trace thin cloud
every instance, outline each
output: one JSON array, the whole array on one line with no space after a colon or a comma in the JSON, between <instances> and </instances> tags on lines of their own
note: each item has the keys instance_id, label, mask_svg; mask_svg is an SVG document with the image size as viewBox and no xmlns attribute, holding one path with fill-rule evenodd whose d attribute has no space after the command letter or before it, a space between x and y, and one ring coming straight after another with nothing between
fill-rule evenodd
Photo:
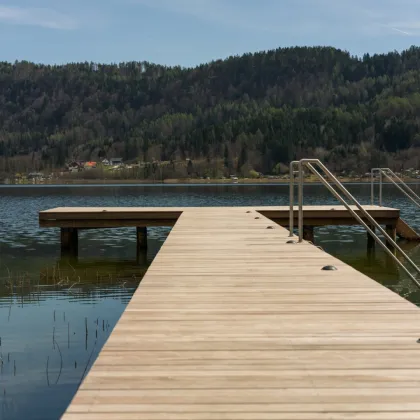
<instances>
[{"instance_id":1,"label":"thin cloud","mask_svg":"<svg viewBox=\"0 0 420 420\"><path fill-rule=\"evenodd\" d=\"M326 28L334 32L341 37L356 33L373 38L386 35L393 31L405 36L417 36L420 32L420 27L417 22L412 23L408 22L413 13L420 12L419 0L400 0L401 7L397 6L393 0L372 0L368 7L365 0L263 0L259 2L248 0L124 0L132 4L139 4L146 7L160 10L166 13L181 14L199 20L236 29L262 33L267 31L274 34L291 35L301 38L307 36L323 36Z\"/></svg>"},{"instance_id":2,"label":"thin cloud","mask_svg":"<svg viewBox=\"0 0 420 420\"><path fill-rule=\"evenodd\" d=\"M411 36L412 34L408 32L398 29L398 28L393 27L391 28L392 30L405 35L407 36Z\"/></svg>"},{"instance_id":3,"label":"thin cloud","mask_svg":"<svg viewBox=\"0 0 420 420\"><path fill-rule=\"evenodd\" d=\"M44 8L29 8L15 7L0 5L0 22L17 25L24 25L37 26L51 29L64 30L72 30L77 28L77 22L70 17L52 9Z\"/></svg>"},{"instance_id":4,"label":"thin cloud","mask_svg":"<svg viewBox=\"0 0 420 420\"><path fill-rule=\"evenodd\" d=\"M317 0L320 10L322 10L325 16L331 15L335 16L336 20L335 30L342 33L357 32L371 38L375 38L383 36L388 36L393 33L408 36L416 36L420 34L420 22L413 21L412 18L420 13L420 4L419 0L400 0L397 2L394 0L371 0L367 2L366 0Z\"/></svg>"},{"instance_id":5,"label":"thin cloud","mask_svg":"<svg viewBox=\"0 0 420 420\"><path fill-rule=\"evenodd\" d=\"M406 35L411 36L420 36L420 21L401 21L397 22L393 21L390 25L392 29Z\"/></svg>"},{"instance_id":6,"label":"thin cloud","mask_svg":"<svg viewBox=\"0 0 420 420\"><path fill-rule=\"evenodd\" d=\"M229 3L229 1L224 0L132 0L131 3L139 4L150 8L159 9L166 12L181 14L190 16L197 19L213 22L225 25L244 27L249 28L249 23L240 15L240 11L233 9Z\"/></svg>"},{"instance_id":7,"label":"thin cloud","mask_svg":"<svg viewBox=\"0 0 420 420\"><path fill-rule=\"evenodd\" d=\"M254 1L236 0L124 0L128 3L140 5L153 9L157 9L163 12L188 16L194 19L211 23L233 29L263 33L267 32L275 34L283 34L292 32L307 33L311 31L318 31L322 29L322 25L314 21L308 14L293 6L294 0L285 0L285 3L281 3L276 0L261 0L263 4L261 5ZM294 23L298 17L299 22ZM307 0L295 0L301 2Z\"/></svg>"},{"instance_id":8,"label":"thin cloud","mask_svg":"<svg viewBox=\"0 0 420 420\"><path fill-rule=\"evenodd\" d=\"M413 21L412 18L420 13L420 2L417 0L400 0L400 2L396 2L389 0L381 0L381 3L375 4L373 8L367 10L364 6L360 8L373 27L377 27L380 31L379 35L389 35L390 31L392 31L405 36L416 36L420 35L420 21Z\"/></svg>"}]
</instances>

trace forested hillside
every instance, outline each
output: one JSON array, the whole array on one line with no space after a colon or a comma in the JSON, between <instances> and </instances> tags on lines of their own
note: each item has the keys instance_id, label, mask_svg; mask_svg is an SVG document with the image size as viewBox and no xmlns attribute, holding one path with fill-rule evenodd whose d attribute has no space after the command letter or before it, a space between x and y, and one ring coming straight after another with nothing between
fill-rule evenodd
<instances>
[{"instance_id":1,"label":"forested hillside","mask_svg":"<svg viewBox=\"0 0 420 420\"><path fill-rule=\"evenodd\" d=\"M420 48L415 47L403 52L357 58L337 49L321 48L287 48L230 58L188 69L177 67L165 67L144 62L134 62L111 65L80 63L57 66L40 65L27 62L0 63L0 173L60 167L69 159L97 160L101 158L121 157L126 161L192 161L208 167L209 177L229 173L247 174L251 169L265 173L277 173L292 159L302 157L320 157L334 169L364 171L373 165L416 165L420 150Z\"/></svg>"}]
</instances>

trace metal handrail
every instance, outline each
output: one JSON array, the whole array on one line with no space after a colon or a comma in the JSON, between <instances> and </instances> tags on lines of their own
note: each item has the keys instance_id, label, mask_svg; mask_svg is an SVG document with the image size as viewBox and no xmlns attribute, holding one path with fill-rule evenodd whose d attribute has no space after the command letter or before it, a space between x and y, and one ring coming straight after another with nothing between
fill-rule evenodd
<instances>
[{"instance_id":1,"label":"metal handrail","mask_svg":"<svg viewBox=\"0 0 420 420\"><path fill-rule=\"evenodd\" d=\"M384 176L393 184L417 206L420 207L420 197L400 178L389 168L373 168L371 171L371 203L374 204L374 191L375 177L375 173L378 172L379 176L379 205L382 206L383 196L383 178Z\"/></svg>"},{"instance_id":2,"label":"metal handrail","mask_svg":"<svg viewBox=\"0 0 420 420\"><path fill-rule=\"evenodd\" d=\"M416 285L420 287L420 283L408 269L376 234L374 229L377 228L387 241L411 266L418 273L420 273L420 269L398 245L395 241L362 206L344 186L328 169L320 160L316 159L301 159L303 160L290 162L290 217L289 221L290 225L290 236L293 236L294 218L294 180L295 168L297 165L299 174L298 197L299 208L298 219L299 243L303 242L303 195L304 173L304 167L308 168L321 182L345 207L350 213L366 230L391 258L397 263ZM368 220L369 224L364 221L349 205L342 195L353 202L364 218ZM341 193L337 192L327 179L314 167L316 166L322 170L333 182L337 186Z\"/></svg>"},{"instance_id":3,"label":"metal handrail","mask_svg":"<svg viewBox=\"0 0 420 420\"><path fill-rule=\"evenodd\" d=\"M292 161L290 164L290 171L289 175L290 179L289 196L290 194L289 201L289 206L290 204L289 213L289 229L290 231L289 236L292 237L294 236L294 177L295 173L297 173L295 170L295 166L299 164L299 161Z\"/></svg>"}]
</instances>

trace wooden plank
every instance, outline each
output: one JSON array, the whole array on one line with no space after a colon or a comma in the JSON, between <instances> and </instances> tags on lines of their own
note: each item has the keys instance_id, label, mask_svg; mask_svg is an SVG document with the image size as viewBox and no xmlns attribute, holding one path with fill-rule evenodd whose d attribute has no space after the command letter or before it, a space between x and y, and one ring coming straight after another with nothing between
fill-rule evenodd
<instances>
[{"instance_id":1,"label":"wooden plank","mask_svg":"<svg viewBox=\"0 0 420 420\"><path fill-rule=\"evenodd\" d=\"M357 407L361 409L370 404L378 406L383 405L397 407L400 403L420 409L418 387L399 387L397 382L394 387L385 388L369 387L333 388L327 387L317 388L313 386L309 376L305 383L311 383L311 387L285 388L279 385L274 388L259 387L254 382L254 387L242 389L233 387L211 386L205 389L199 388L185 390L181 388L152 389L140 383L133 389L103 389L99 383L95 389L86 389L86 385L79 391L74 400L75 405L91 404L98 408L102 406L111 405L145 406L159 408L159 404L178 405L208 405L211 412L211 405L241 405L245 406L260 405L260 411L268 411L269 404L275 407L280 411L301 408L307 405L328 407L329 405L342 407L343 411L353 411ZM228 385L223 377L219 380ZM206 381L204 374L202 380Z\"/></svg>"},{"instance_id":2,"label":"wooden plank","mask_svg":"<svg viewBox=\"0 0 420 420\"><path fill-rule=\"evenodd\" d=\"M75 397L64 416L65 420L128 419L198 419L267 420L276 419L321 420L326 419L399 420L420 418L420 343L420 312L419 308L340 261L307 243L287 245L288 233L284 228L266 229L272 222L249 208L185 208ZM332 272L321 271L324 265L335 265L339 270Z\"/></svg>"},{"instance_id":3,"label":"wooden plank","mask_svg":"<svg viewBox=\"0 0 420 420\"><path fill-rule=\"evenodd\" d=\"M357 420L418 420L420 417L420 411L413 411L409 412L405 411L383 412L344 412L322 412L322 411L310 413L300 412L289 412L285 413L273 412L258 413L245 411L227 412L220 411L214 412L199 412L189 413L166 411L163 406L161 412L147 412L147 420L191 420L192 418L196 420L253 420L257 418L260 420L346 420L350 419ZM119 411L118 412L98 413L83 413L83 420L114 420L117 418L120 420L137 420L146 418L146 416L142 416L141 413L131 412L123 413ZM80 414L76 413L68 413L65 419L72 420L77 420L81 418Z\"/></svg>"},{"instance_id":4,"label":"wooden plank","mask_svg":"<svg viewBox=\"0 0 420 420\"><path fill-rule=\"evenodd\" d=\"M282 366L277 367L273 361L273 367L257 364L250 369L250 362L230 368L220 364L216 369L201 369L201 364L175 369L163 365L159 371L159 366L142 366L135 368L131 366L120 366L118 372L114 371L111 366L95 370L85 381L83 390L95 390L99 387L103 390L111 391L116 389L123 390L129 390L141 388L151 390L164 390L175 388L194 391L199 390L220 389L255 390L257 386L263 389L278 389L281 382L283 389L306 389L309 380L313 389L324 390L331 387L335 389L358 389L377 388L386 389L391 388L418 389L420 385L419 371L403 370L373 369L368 368L358 369L327 369L307 368L301 366L299 370L286 369Z\"/></svg>"}]
</instances>

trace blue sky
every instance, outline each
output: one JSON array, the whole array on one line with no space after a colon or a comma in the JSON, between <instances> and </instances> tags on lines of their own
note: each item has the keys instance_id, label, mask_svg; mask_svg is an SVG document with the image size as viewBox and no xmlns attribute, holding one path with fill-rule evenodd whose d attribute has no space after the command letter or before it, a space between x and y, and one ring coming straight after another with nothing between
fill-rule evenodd
<instances>
[{"instance_id":1,"label":"blue sky","mask_svg":"<svg viewBox=\"0 0 420 420\"><path fill-rule=\"evenodd\" d=\"M329 45L348 50L357 55L403 49L420 44L420 0L0 0L0 61L11 61L23 59L46 63L63 63L73 61L114 62L129 61L149 61L163 64L189 66L232 55L294 45Z\"/></svg>"}]
</instances>

